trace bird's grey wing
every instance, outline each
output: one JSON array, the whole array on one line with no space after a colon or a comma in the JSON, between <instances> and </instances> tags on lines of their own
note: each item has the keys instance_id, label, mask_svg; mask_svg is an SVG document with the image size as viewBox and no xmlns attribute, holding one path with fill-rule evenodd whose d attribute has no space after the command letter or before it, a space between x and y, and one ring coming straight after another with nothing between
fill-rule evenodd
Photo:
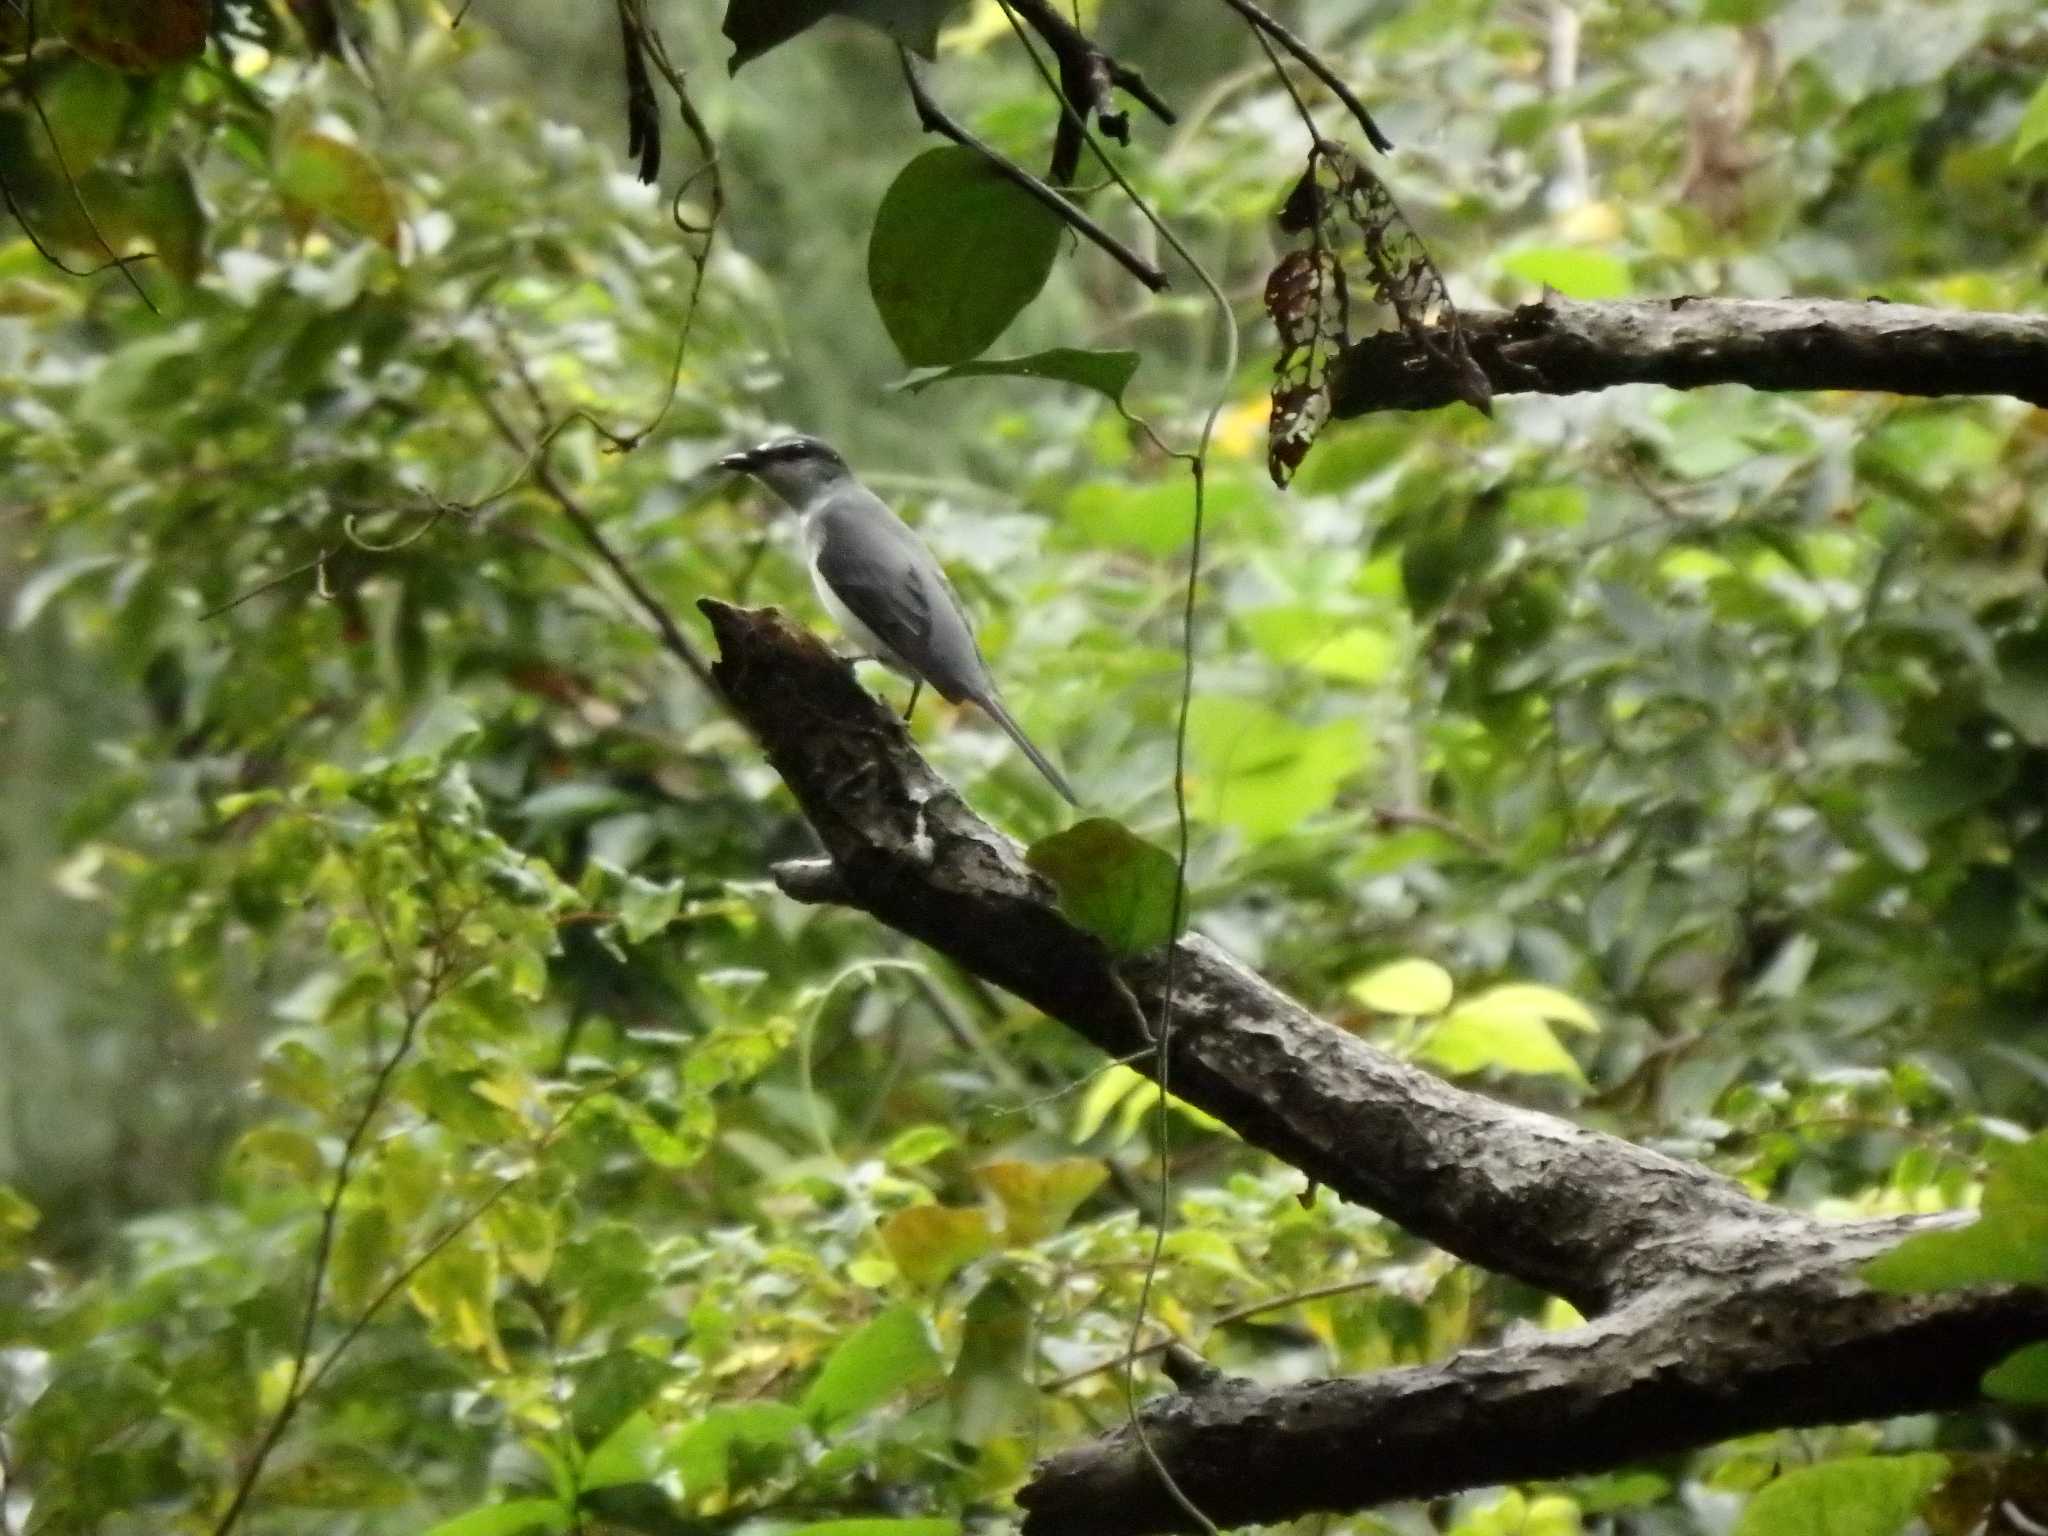
<instances>
[{"instance_id":1,"label":"bird's grey wing","mask_svg":"<svg viewBox=\"0 0 2048 1536\"><path fill-rule=\"evenodd\" d=\"M987 692L987 674L962 607L936 560L901 519L863 487L839 492L815 512L821 530L815 558L818 574L869 631L952 703Z\"/></svg>"}]
</instances>

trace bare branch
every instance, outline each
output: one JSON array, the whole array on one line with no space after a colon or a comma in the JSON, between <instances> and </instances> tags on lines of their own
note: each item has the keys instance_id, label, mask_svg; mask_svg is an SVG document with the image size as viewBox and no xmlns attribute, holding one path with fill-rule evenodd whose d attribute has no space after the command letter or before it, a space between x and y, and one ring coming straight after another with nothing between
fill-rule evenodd
<instances>
[{"instance_id":1,"label":"bare branch","mask_svg":"<svg viewBox=\"0 0 2048 1536\"><path fill-rule=\"evenodd\" d=\"M2007 394L2036 405L2048 405L2048 317L1955 311L1884 302L1805 299L1741 300L1688 297L1610 302L1578 302L1555 296L1512 310L1460 314L1467 345L1496 393L1579 393L1635 382L1687 389L1732 382L1766 390L1860 390L1912 395ZM1430 409L1457 399L1449 378L1398 331L1364 337L1348 349L1332 371L1333 416L1350 418L1378 410Z\"/></svg>"}]
</instances>

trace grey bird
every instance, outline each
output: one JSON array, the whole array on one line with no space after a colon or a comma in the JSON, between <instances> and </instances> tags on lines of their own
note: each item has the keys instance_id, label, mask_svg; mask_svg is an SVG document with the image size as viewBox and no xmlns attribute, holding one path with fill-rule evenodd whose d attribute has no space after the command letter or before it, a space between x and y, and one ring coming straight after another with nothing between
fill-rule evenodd
<instances>
[{"instance_id":1,"label":"grey bird","mask_svg":"<svg viewBox=\"0 0 2048 1536\"><path fill-rule=\"evenodd\" d=\"M908 719L926 682L951 704L970 700L990 716L1070 805L1080 805L1067 781L1008 714L978 647L964 607L934 556L895 512L857 479L842 456L819 438L799 435L774 440L718 459L718 467L751 475L797 512L815 588L824 607L859 648L914 684L904 719Z\"/></svg>"}]
</instances>

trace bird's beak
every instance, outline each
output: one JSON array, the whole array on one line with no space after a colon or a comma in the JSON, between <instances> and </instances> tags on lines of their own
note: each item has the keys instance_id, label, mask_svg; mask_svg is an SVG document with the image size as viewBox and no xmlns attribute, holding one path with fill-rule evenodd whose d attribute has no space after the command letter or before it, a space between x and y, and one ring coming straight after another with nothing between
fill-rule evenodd
<instances>
[{"instance_id":1,"label":"bird's beak","mask_svg":"<svg viewBox=\"0 0 2048 1536\"><path fill-rule=\"evenodd\" d=\"M717 467L724 470L741 473L751 473L759 463L756 450L748 449L724 455L716 461Z\"/></svg>"}]
</instances>

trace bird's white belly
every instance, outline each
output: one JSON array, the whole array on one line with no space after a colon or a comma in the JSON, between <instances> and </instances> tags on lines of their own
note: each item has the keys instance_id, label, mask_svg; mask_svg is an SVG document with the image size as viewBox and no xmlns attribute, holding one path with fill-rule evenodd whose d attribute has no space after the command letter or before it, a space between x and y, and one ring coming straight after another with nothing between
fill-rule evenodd
<instances>
[{"instance_id":1,"label":"bird's white belly","mask_svg":"<svg viewBox=\"0 0 2048 1536\"><path fill-rule=\"evenodd\" d=\"M822 605L844 634L853 641L861 654L872 657L903 677L915 681L919 675L873 633L840 599L813 563L811 570L813 584Z\"/></svg>"}]
</instances>

